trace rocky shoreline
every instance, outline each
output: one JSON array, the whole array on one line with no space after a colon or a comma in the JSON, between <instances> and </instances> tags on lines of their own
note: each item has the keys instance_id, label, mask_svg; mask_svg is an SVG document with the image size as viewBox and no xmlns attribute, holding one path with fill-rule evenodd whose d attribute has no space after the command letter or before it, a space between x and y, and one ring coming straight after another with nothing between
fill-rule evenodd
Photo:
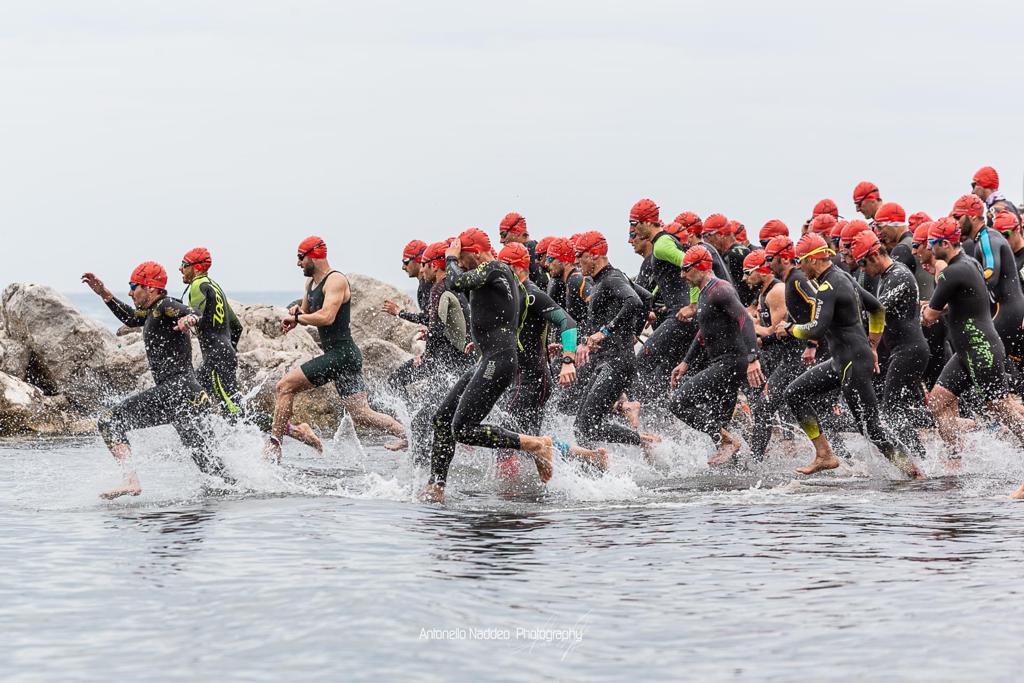
<instances>
[{"instance_id":1,"label":"rocky shoreline","mask_svg":"<svg viewBox=\"0 0 1024 683\"><path fill-rule=\"evenodd\" d=\"M115 333L80 312L66 297L47 285L16 283L7 286L0 297L0 437L30 434L45 435L85 434L94 431L96 417L123 397L153 385L139 329L122 328ZM283 335L279 323L287 310L280 306L243 304L230 302L245 328L238 346L238 377L250 408L269 412L273 408L275 384L289 369L320 353L315 328L304 327ZM407 310L415 310L415 303L398 289L367 276L352 274L352 334L364 356L364 375L371 385L381 382L393 369L410 358L415 349L418 326L381 312L381 304L388 298ZM301 395L296 401L294 418L325 430L334 430L340 417L340 404L332 384ZM199 344L193 337L194 365L200 365Z\"/></svg>"}]
</instances>

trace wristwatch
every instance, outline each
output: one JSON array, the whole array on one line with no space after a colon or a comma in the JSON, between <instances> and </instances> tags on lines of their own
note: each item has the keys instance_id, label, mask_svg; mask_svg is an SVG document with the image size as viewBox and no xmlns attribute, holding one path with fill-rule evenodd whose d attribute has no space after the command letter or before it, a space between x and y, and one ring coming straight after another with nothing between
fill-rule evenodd
<instances>
[{"instance_id":1,"label":"wristwatch","mask_svg":"<svg viewBox=\"0 0 1024 683\"><path fill-rule=\"evenodd\" d=\"M570 365L575 363L573 362L575 362L573 358L569 356L563 356L561 361L563 365Z\"/></svg>"}]
</instances>

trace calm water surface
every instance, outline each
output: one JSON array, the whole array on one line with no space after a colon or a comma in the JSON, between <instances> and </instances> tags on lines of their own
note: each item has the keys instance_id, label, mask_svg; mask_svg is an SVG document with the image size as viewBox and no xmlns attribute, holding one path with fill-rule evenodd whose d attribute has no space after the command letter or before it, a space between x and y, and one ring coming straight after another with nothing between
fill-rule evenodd
<instances>
[{"instance_id":1,"label":"calm water surface","mask_svg":"<svg viewBox=\"0 0 1024 683\"><path fill-rule=\"evenodd\" d=\"M778 456L757 472L710 473L702 463L702 444L667 444L653 468L633 452L619 453L612 472L599 480L563 466L546 491L533 483L526 465L519 483L497 481L486 453L460 453L447 507L414 502L424 474L377 446L362 448L343 429L323 457L290 445L282 468L260 462L257 434L226 434L219 448L240 483L228 491L213 490L179 451L171 431L150 429L136 440L143 496L104 503L95 494L116 482L117 472L98 438L0 443L0 507L5 527L0 542L0 675L5 680L64 680L146 676L156 680L237 679L474 680L778 680L1018 678L1024 632L1019 614L1024 566L1024 506L1005 500L1024 474L1020 453L981 439L964 473L947 477L933 458L927 483L906 483L870 454L836 474L798 482L788 473L801 458Z\"/></svg>"}]
</instances>

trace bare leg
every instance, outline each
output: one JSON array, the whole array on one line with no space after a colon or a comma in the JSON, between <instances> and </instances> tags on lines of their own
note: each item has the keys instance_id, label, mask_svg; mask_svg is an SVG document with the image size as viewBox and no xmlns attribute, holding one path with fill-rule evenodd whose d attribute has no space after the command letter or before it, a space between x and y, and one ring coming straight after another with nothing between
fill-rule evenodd
<instances>
[{"instance_id":1,"label":"bare leg","mask_svg":"<svg viewBox=\"0 0 1024 683\"><path fill-rule=\"evenodd\" d=\"M641 404L639 401L624 401L622 404L622 412L633 429L635 430L639 428Z\"/></svg>"},{"instance_id":2,"label":"bare leg","mask_svg":"<svg viewBox=\"0 0 1024 683\"><path fill-rule=\"evenodd\" d=\"M930 394L928 404L935 418L939 433L952 455L945 465L953 469L960 469L957 460L962 449L962 443L960 437L958 410L958 400L956 396L942 386L936 384Z\"/></svg>"},{"instance_id":3,"label":"bare leg","mask_svg":"<svg viewBox=\"0 0 1024 683\"><path fill-rule=\"evenodd\" d=\"M577 445L570 445L567 452L566 457L572 458L583 461L597 468L602 471L606 471L608 466L608 460L607 449L603 448L593 449L587 449Z\"/></svg>"},{"instance_id":4,"label":"bare leg","mask_svg":"<svg viewBox=\"0 0 1024 683\"><path fill-rule=\"evenodd\" d=\"M546 482L550 480L553 475L554 452L553 441L550 437L542 437L526 435L520 435L520 443L521 449L525 451L533 457L536 464L539 476L542 482Z\"/></svg>"},{"instance_id":5,"label":"bare leg","mask_svg":"<svg viewBox=\"0 0 1024 683\"><path fill-rule=\"evenodd\" d=\"M278 383L276 387L276 396L270 442L264 451L264 455L276 461L280 461L281 453L281 441L292 416L294 399L297 394L314 388L299 368L293 368Z\"/></svg>"},{"instance_id":6,"label":"bare leg","mask_svg":"<svg viewBox=\"0 0 1024 683\"><path fill-rule=\"evenodd\" d=\"M404 450L408 445L404 425L388 415L374 411L368 404L366 392L360 392L343 399L342 404L351 416L354 424L388 432L402 440L396 444L389 444L389 450Z\"/></svg>"},{"instance_id":7,"label":"bare leg","mask_svg":"<svg viewBox=\"0 0 1024 683\"><path fill-rule=\"evenodd\" d=\"M300 442L308 445L313 448L319 453L323 454L323 446L321 440L307 423L301 423L297 425L290 425L287 430L287 435Z\"/></svg>"},{"instance_id":8,"label":"bare leg","mask_svg":"<svg viewBox=\"0 0 1024 683\"><path fill-rule=\"evenodd\" d=\"M121 486L107 491L100 494L101 498L109 500L125 495L138 496L141 492L141 486L131 458L132 454L129 445L125 443L114 446L110 448L111 453L122 469L123 479Z\"/></svg>"},{"instance_id":9,"label":"bare leg","mask_svg":"<svg viewBox=\"0 0 1024 683\"><path fill-rule=\"evenodd\" d=\"M722 437L720 445L716 451L708 461L708 465L717 466L728 464L741 446L741 442L729 432L723 428L720 432Z\"/></svg>"},{"instance_id":10,"label":"bare leg","mask_svg":"<svg viewBox=\"0 0 1024 683\"><path fill-rule=\"evenodd\" d=\"M654 446L662 442L662 438L660 436L650 433L640 432L639 436L641 440L641 447L644 453L645 459L649 464L654 464L653 450Z\"/></svg>"},{"instance_id":11,"label":"bare leg","mask_svg":"<svg viewBox=\"0 0 1024 683\"><path fill-rule=\"evenodd\" d=\"M840 462L833 453L826 437L822 434L811 440L815 448L815 458L809 465L795 470L801 474L808 475L825 470L834 469L838 467Z\"/></svg>"}]
</instances>

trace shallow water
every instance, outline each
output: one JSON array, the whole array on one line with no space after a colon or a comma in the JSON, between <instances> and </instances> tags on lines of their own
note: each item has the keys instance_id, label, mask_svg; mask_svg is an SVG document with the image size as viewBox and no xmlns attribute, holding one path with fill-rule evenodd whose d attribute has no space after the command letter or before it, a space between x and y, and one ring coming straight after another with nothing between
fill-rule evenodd
<instances>
[{"instance_id":1,"label":"shallow water","mask_svg":"<svg viewBox=\"0 0 1024 683\"><path fill-rule=\"evenodd\" d=\"M987 435L974 437L975 454L959 476L945 476L935 457L926 466L933 479L908 483L854 438L854 466L799 482L788 473L806 454L774 457L757 471L710 472L703 463L708 445L682 435L663 446L653 467L629 449L616 453L611 473L598 479L564 465L544 490L524 463L518 484L498 481L487 452L460 452L447 506L423 505L413 498L425 475L376 445L362 448L344 428L321 457L289 443L282 468L260 462L257 433L226 434L218 449L240 483L229 491L212 491L179 449L171 431L162 429L138 433L136 460L145 491L138 498L102 503L95 494L116 482L117 470L97 438L0 443L2 535L0 539L0 675L6 680L102 679L146 675L160 680L213 679L613 679L888 679L1015 678L1024 630L1020 620L1024 507L1005 498L1024 476L1021 454Z\"/></svg>"}]
</instances>

